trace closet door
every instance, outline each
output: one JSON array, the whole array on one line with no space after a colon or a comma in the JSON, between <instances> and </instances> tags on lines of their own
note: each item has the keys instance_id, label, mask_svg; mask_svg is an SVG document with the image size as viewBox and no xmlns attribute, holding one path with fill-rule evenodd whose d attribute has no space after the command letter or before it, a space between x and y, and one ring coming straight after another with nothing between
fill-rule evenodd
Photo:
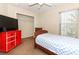
<instances>
[{"instance_id":1,"label":"closet door","mask_svg":"<svg viewBox=\"0 0 79 59\"><path fill-rule=\"evenodd\" d=\"M67 11L60 13L61 17L60 28L60 34L66 36L77 37L77 33L78 29L77 31L78 23L78 14L79 16L78 12L79 14L78 10L69 10L71 11Z\"/></svg>"},{"instance_id":2,"label":"closet door","mask_svg":"<svg viewBox=\"0 0 79 59\"><path fill-rule=\"evenodd\" d=\"M26 15L18 14L17 13L18 21L19 28L22 32L22 38L24 38L28 37L33 36L34 28L34 17Z\"/></svg>"}]
</instances>

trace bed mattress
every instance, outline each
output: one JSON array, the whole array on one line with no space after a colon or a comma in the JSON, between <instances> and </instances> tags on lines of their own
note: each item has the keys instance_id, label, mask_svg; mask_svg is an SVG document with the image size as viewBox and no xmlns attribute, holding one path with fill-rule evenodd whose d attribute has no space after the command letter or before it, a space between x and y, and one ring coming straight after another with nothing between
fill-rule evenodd
<instances>
[{"instance_id":1,"label":"bed mattress","mask_svg":"<svg viewBox=\"0 0 79 59\"><path fill-rule=\"evenodd\" d=\"M79 55L79 39L68 37L56 35L52 35L52 34L45 33L45 34L38 35L36 39L36 43L45 48L52 52L53 52L59 55Z\"/></svg>"}]
</instances>

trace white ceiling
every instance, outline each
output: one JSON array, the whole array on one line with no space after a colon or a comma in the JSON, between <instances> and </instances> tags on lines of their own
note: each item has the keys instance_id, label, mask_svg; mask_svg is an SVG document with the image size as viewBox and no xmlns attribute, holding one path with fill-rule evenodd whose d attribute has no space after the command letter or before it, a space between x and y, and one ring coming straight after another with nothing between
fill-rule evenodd
<instances>
[{"instance_id":1,"label":"white ceiling","mask_svg":"<svg viewBox=\"0 0 79 59\"><path fill-rule=\"evenodd\" d=\"M53 3L48 4L46 3L42 4L34 3L13 3L12 5L20 7L26 9L30 10L34 12L39 13L45 12L51 9L52 8L56 7L56 4L51 4Z\"/></svg>"}]
</instances>

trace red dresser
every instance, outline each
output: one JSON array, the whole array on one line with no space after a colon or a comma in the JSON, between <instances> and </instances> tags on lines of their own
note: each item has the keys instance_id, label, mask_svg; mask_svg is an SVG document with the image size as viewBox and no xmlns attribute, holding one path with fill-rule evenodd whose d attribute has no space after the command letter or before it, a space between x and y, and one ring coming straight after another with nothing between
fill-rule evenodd
<instances>
[{"instance_id":1,"label":"red dresser","mask_svg":"<svg viewBox=\"0 0 79 59\"><path fill-rule=\"evenodd\" d=\"M0 51L3 52L8 52L9 51L20 44L21 44L21 31L19 30L13 30L15 31L2 32L0 34Z\"/></svg>"}]
</instances>

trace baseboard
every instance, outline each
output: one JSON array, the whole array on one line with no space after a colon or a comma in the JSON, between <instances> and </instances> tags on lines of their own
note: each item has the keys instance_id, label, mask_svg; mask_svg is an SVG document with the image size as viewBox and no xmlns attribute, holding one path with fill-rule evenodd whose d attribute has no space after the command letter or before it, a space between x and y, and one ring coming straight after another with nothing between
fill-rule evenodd
<instances>
[{"instance_id":1,"label":"baseboard","mask_svg":"<svg viewBox=\"0 0 79 59\"><path fill-rule=\"evenodd\" d=\"M21 38L24 39L33 38L33 36L29 36L31 37Z\"/></svg>"}]
</instances>

